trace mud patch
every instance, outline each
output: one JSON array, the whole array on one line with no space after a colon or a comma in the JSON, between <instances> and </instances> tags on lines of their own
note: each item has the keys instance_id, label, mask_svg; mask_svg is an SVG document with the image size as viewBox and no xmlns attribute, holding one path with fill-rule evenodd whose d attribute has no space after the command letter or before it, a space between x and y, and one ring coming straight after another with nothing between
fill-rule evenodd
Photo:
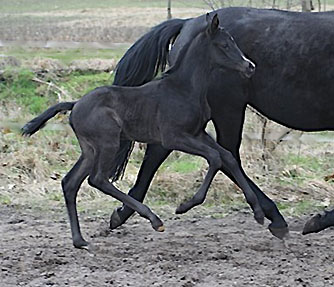
<instances>
[{"instance_id":1,"label":"mud patch","mask_svg":"<svg viewBox=\"0 0 334 287\"><path fill-rule=\"evenodd\" d=\"M160 233L154 232L146 221L135 215L128 224L112 232L107 229L108 218L83 216L81 222L84 235L97 248L93 254L72 247L66 213L55 209L47 214L36 212L18 210L12 207L2 206L0 214L1 220L0 230L2 235L0 253L2 286L169 286L332 286L334 282L334 248L332 248L333 230L328 230L320 234L302 236L301 231L304 219L288 218L291 229L291 237L285 244L271 236L265 228L256 224L248 212L239 212L224 218L214 218L203 214L199 217L171 217L165 221L166 232Z\"/></svg>"}]
</instances>

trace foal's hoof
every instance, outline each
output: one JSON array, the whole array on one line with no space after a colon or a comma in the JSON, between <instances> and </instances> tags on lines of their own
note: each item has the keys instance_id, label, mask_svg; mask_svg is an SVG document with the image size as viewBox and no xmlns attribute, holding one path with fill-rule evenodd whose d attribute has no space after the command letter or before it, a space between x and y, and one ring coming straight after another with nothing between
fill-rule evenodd
<instances>
[{"instance_id":1,"label":"foal's hoof","mask_svg":"<svg viewBox=\"0 0 334 287\"><path fill-rule=\"evenodd\" d=\"M165 230L165 228L163 224L159 226L153 226L152 224L153 229L156 231L160 232L164 232Z\"/></svg>"},{"instance_id":2,"label":"foal's hoof","mask_svg":"<svg viewBox=\"0 0 334 287\"><path fill-rule=\"evenodd\" d=\"M260 212L256 212L254 215L254 217L258 224L263 225L264 223L265 216L264 215L263 211L261 210Z\"/></svg>"},{"instance_id":3,"label":"foal's hoof","mask_svg":"<svg viewBox=\"0 0 334 287\"><path fill-rule=\"evenodd\" d=\"M181 203L177 208L175 212L177 214L181 214L185 213L193 207L192 205L187 202L183 203Z\"/></svg>"},{"instance_id":4,"label":"foal's hoof","mask_svg":"<svg viewBox=\"0 0 334 287\"><path fill-rule=\"evenodd\" d=\"M322 230L323 230L320 220L321 220L321 215L319 214L317 214L306 222L303 229L302 234L305 235L311 233L316 233L321 231Z\"/></svg>"},{"instance_id":5,"label":"foal's hoof","mask_svg":"<svg viewBox=\"0 0 334 287\"><path fill-rule=\"evenodd\" d=\"M73 241L73 244L75 248L82 249L89 251L93 251L95 249L93 245L83 239L79 239L81 240L77 240Z\"/></svg>"},{"instance_id":6,"label":"foal's hoof","mask_svg":"<svg viewBox=\"0 0 334 287\"><path fill-rule=\"evenodd\" d=\"M155 222L151 222L153 229L159 232L164 232L165 230L165 228L162 221L158 218L153 221Z\"/></svg>"},{"instance_id":7,"label":"foal's hoof","mask_svg":"<svg viewBox=\"0 0 334 287\"><path fill-rule=\"evenodd\" d=\"M165 228L163 224L161 227L160 225L157 229L158 232L164 232L165 230Z\"/></svg>"},{"instance_id":8,"label":"foal's hoof","mask_svg":"<svg viewBox=\"0 0 334 287\"><path fill-rule=\"evenodd\" d=\"M289 228L287 227L288 226L279 228L273 227L270 225L268 227L269 230L272 234L273 235L278 238L282 240L285 239L289 238Z\"/></svg>"},{"instance_id":9,"label":"foal's hoof","mask_svg":"<svg viewBox=\"0 0 334 287\"><path fill-rule=\"evenodd\" d=\"M120 217L119 214L119 210L122 208L120 207L119 207L115 209L112 214L110 220L110 228L111 230L115 229L120 226L124 223Z\"/></svg>"}]
</instances>

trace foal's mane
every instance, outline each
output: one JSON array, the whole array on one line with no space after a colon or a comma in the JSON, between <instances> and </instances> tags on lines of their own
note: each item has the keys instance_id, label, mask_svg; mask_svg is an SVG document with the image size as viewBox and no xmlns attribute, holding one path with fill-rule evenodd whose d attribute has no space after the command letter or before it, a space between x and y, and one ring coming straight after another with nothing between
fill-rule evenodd
<instances>
[{"instance_id":1,"label":"foal's mane","mask_svg":"<svg viewBox=\"0 0 334 287\"><path fill-rule=\"evenodd\" d=\"M199 37L202 33L206 31L206 26L205 29L199 31L197 35L194 36L192 40L185 44L181 49L179 54L174 63L169 69L162 73L161 78L165 78L176 72L180 67L184 60L185 56L188 51L190 47Z\"/></svg>"}]
</instances>

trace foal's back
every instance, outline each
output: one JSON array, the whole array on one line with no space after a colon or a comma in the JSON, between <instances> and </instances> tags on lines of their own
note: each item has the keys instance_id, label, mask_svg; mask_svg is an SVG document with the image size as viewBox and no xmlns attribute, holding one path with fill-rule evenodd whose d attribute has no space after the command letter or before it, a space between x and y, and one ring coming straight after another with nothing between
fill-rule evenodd
<instances>
[{"instance_id":1,"label":"foal's back","mask_svg":"<svg viewBox=\"0 0 334 287\"><path fill-rule=\"evenodd\" d=\"M167 98L163 95L167 92L166 86L162 80L156 80L139 87L104 86L95 89L84 96L76 104L71 114L71 123L77 134L83 133L92 135L97 127L107 130L105 131L118 129L121 139L126 139L152 143L160 142L160 137L158 123L159 112L162 98Z\"/></svg>"}]
</instances>

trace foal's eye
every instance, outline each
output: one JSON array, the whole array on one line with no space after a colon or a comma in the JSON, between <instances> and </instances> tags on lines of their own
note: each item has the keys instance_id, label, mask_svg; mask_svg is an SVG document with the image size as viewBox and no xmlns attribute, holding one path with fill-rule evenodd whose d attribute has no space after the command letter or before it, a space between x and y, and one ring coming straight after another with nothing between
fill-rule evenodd
<instances>
[{"instance_id":1,"label":"foal's eye","mask_svg":"<svg viewBox=\"0 0 334 287\"><path fill-rule=\"evenodd\" d=\"M226 50L230 47L227 45L229 44L225 43L223 45L222 43L222 48Z\"/></svg>"}]
</instances>

